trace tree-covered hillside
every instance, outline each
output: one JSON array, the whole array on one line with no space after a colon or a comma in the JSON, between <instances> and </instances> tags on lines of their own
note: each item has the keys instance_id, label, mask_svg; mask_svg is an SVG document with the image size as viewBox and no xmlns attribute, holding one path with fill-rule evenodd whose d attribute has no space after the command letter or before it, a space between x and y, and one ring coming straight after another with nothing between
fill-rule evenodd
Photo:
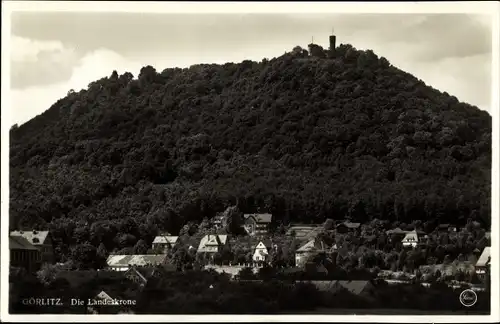
<instances>
[{"instance_id":1,"label":"tree-covered hillside","mask_svg":"<svg viewBox=\"0 0 500 324\"><path fill-rule=\"evenodd\" d=\"M66 244L88 241L96 247L103 241L108 249L134 245L139 238L149 242L159 229L175 233L188 221L200 221L236 202L243 212L272 212L277 222L323 222L326 218L349 219L362 222L375 218L405 222L416 220L463 224L472 218L490 227L491 115L428 86L415 77L400 70L370 51L359 51L349 45L340 45L333 53L314 45L310 52L298 48L280 57L259 62L196 65L186 69L170 68L159 73L151 66L143 67L137 79L128 72L120 76L116 73L91 83L86 91L70 92L41 115L11 130L10 209L11 227L48 227Z\"/></svg>"}]
</instances>

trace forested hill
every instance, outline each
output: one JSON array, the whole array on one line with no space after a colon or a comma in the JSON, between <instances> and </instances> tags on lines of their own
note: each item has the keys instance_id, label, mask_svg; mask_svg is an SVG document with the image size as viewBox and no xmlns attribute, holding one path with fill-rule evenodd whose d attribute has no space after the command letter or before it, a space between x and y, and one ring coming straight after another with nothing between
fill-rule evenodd
<instances>
[{"instance_id":1,"label":"forested hill","mask_svg":"<svg viewBox=\"0 0 500 324\"><path fill-rule=\"evenodd\" d=\"M55 231L85 232L95 224L124 233L138 226L137 235L150 237L156 229L176 233L187 221L200 221L237 202L242 212L273 212L276 221L323 222L326 218L341 219L348 218L362 222L375 218L408 223L417 219L462 224L472 217L488 227L490 220L491 115L428 86L415 77L400 70L370 51L359 51L349 45L340 45L333 53L314 45L310 52L298 48L280 57L259 62L196 65L186 69L172 68L159 73L151 66L142 67L137 80L129 73L117 74L92 82L87 90L70 92L41 115L11 130L11 227L50 227Z\"/></svg>"}]
</instances>

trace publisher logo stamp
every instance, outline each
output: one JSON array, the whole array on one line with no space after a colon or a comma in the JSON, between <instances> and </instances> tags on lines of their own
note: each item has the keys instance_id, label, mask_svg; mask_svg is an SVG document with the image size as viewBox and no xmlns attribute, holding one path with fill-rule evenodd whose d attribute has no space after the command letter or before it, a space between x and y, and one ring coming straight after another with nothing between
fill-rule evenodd
<instances>
[{"instance_id":1,"label":"publisher logo stamp","mask_svg":"<svg viewBox=\"0 0 500 324\"><path fill-rule=\"evenodd\" d=\"M474 291L470 289L465 289L467 290L462 291L459 298L461 303L466 307L470 307L474 305L477 301L477 295Z\"/></svg>"}]
</instances>

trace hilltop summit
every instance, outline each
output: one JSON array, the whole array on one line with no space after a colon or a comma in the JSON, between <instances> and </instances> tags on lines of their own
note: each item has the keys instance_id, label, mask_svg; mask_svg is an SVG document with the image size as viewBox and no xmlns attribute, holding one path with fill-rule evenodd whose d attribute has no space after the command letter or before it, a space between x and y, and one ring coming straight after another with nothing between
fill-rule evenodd
<instances>
[{"instance_id":1,"label":"hilltop summit","mask_svg":"<svg viewBox=\"0 0 500 324\"><path fill-rule=\"evenodd\" d=\"M371 51L360 51L349 45L339 45L333 52L313 45L310 52L299 47L282 56L259 62L246 60L238 64L198 64L185 69L171 67L159 73L151 66L142 67L137 80L129 73L111 75L91 83L87 90L69 93L41 115L11 131L11 224L63 227L73 221L76 227L89 228L95 222L116 224L116 232L125 233L129 222L140 224L139 237L153 227L175 233L188 221L200 221L237 202L242 212L253 212L258 209L273 213L276 220L320 223L328 217L362 222L375 218L404 222L419 220L462 224L472 218L490 226L491 115L430 87L415 77L398 69Z\"/></svg>"}]
</instances>

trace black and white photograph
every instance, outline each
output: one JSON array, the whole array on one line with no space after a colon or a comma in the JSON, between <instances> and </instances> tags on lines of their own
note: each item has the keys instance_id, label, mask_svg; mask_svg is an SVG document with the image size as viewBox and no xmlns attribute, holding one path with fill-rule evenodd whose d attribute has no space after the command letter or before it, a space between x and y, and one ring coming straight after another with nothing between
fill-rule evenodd
<instances>
[{"instance_id":1,"label":"black and white photograph","mask_svg":"<svg viewBox=\"0 0 500 324\"><path fill-rule=\"evenodd\" d=\"M204 321L334 321L362 315L357 321L382 321L389 316L410 321L494 322L499 320L498 162L498 28L499 6L497 2L427 3L360 3L250 2L78 2L2 2L2 164L1 287L2 321L21 321L36 315L56 315L88 322L121 315L120 320L144 321L146 314L183 321L181 315Z\"/></svg>"}]
</instances>

